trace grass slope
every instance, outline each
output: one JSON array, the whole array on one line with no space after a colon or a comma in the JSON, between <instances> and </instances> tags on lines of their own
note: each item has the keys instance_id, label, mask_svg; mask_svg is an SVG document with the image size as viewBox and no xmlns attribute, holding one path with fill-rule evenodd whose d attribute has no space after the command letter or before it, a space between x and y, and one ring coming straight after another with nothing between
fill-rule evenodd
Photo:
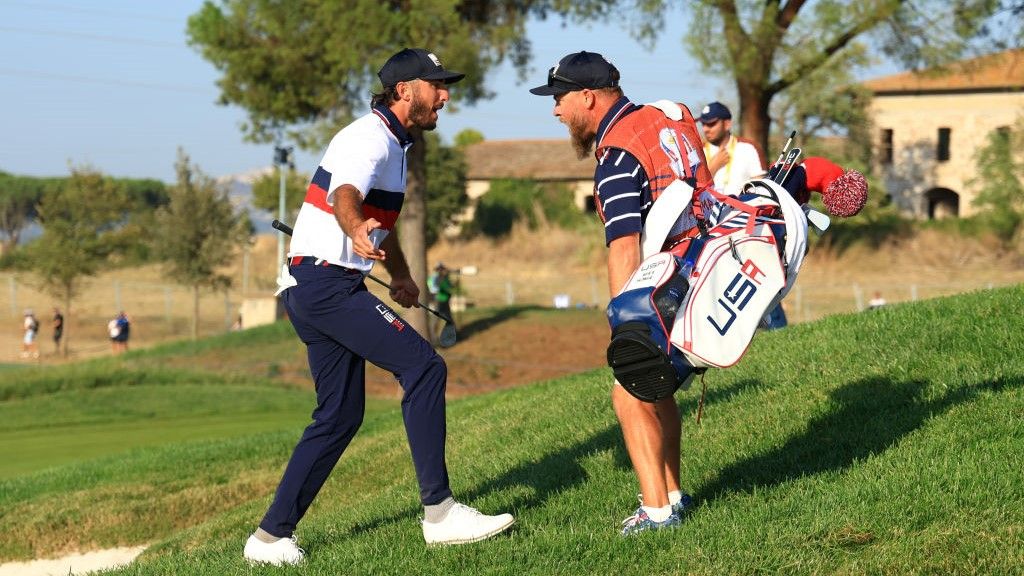
<instances>
[{"instance_id":1,"label":"grass slope","mask_svg":"<svg viewBox=\"0 0 1024 576\"><path fill-rule=\"evenodd\" d=\"M150 447L0 481L0 521L13 528L0 533L0 556L12 560L68 549L156 542L141 559L118 574L536 574L1015 573L1024 563L1024 345L1024 288L1018 286L827 319L760 336L738 367L710 373L703 422L693 424L699 390L676 394L684 413L683 482L700 504L680 529L625 540L617 536L618 521L635 508L636 486L608 400L609 377L600 371L452 402L449 406L449 464L456 496L487 511L514 511L519 524L510 535L470 546L426 549L416 519L420 510L399 411L385 408L372 413L300 527L299 535L310 556L303 568L287 570L246 566L240 556L242 543L264 511L300 427L224 439ZM86 420L100 417L54 400L24 408L25 416ZM202 387L164 378L163 388ZM69 385L57 394L98 387Z\"/></svg>"}]
</instances>

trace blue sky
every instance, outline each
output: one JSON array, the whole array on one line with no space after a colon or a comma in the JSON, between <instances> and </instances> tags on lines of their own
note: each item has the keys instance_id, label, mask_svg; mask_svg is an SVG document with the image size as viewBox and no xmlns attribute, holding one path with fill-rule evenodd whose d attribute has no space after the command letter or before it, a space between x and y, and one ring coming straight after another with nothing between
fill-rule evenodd
<instances>
[{"instance_id":1,"label":"blue sky","mask_svg":"<svg viewBox=\"0 0 1024 576\"><path fill-rule=\"evenodd\" d=\"M172 182L177 147L182 146L204 173L217 176L246 172L271 164L272 146L244 143L239 126L247 117L242 109L217 105L216 70L185 43L186 18L201 6L201 0L149 1L0 0L0 124L4 137L0 142L0 171L36 176L68 174L69 164L88 165L117 177L152 177ZM527 89L544 81L547 69L565 54L584 49L601 52L620 68L627 95L639 103L669 97L698 109L713 99L734 105L737 97L730 81L703 74L694 60L686 57L680 33L664 32L651 52L644 49L615 25L563 26L558 19L530 23L527 34L534 45L533 72L527 81L518 85L515 72L506 66L492 71L486 80L499 96L455 112L443 111L438 129L446 141L463 128L476 128L488 139L565 138L565 128L551 116L552 99L529 95ZM298 153L297 168L311 173L320 153ZM679 22L683 14L674 11L665 20Z\"/></svg>"},{"instance_id":2,"label":"blue sky","mask_svg":"<svg viewBox=\"0 0 1024 576\"><path fill-rule=\"evenodd\" d=\"M67 174L69 165L87 164L113 176L156 178L173 182L176 148L181 145L205 173L215 176L244 172L271 164L272 148L243 142L239 126L246 118L242 109L217 105L216 70L185 43L185 20L201 6L201 0L177 0L172 2L0 0L0 124L4 137L0 142L0 171L37 176ZM700 74L695 62L684 57L681 36L665 34L650 53L614 26L562 27L557 19L530 24L528 34L534 45L533 73L527 82L517 85L514 70L498 68L487 77L498 97L455 112L443 111L438 130L448 140L463 127L479 129L489 139L565 137L565 128L550 115L552 99L532 96L525 90L544 81L546 70L564 54L583 49L601 51L620 68L628 96L639 102L672 97L698 108L709 99L735 100L729 84ZM296 167L309 173L316 164L320 153L301 153Z\"/></svg>"}]
</instances>

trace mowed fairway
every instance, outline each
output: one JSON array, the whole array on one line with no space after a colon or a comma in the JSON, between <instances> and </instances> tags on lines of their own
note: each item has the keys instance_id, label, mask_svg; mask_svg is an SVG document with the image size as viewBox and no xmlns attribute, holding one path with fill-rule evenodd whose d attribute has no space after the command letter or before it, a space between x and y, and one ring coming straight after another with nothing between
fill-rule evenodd
<instances>
[{"instance_id":1,"label":"mowed fairway","mask_svg":"<svg viewBox=\"0 0 1024 576\"><path fill-rule=\"evenodd\" d=\"M231 386L212 388L207 386L183 385L172 388L140 385L136 387L67 392L0 404L0 453L7 456L0 464L0 479L140 447L214 438L220 439L261 432L300 427L307 422L312 403L311 395L297 391ZM25 415L34 415L33 421L26 421Z\"/></svg>"},{"instance_id":2,"label":"mowed fairway","mask_svg":"<svg viewBox=\"0 0 1024 576\"><path fill-rule=\"evenodd\" d=\"M27 473L12 471L0 483L0 556L4 560L51 556L63 552L149 543L149 551L117 574L659 574L1013 574L1024 564L1024 287L1018 286L834 317L760 335L738 367L708 373L703 422L693 423L700 387L676 394L684 417L682 477L698 506L679 529L624 539L617 535L619 522L636 507L636 485L608 399L609 375L602 370L452 401L449 405L449 467L456 496L489 512L515 512L518 523L510 534L477 544L441 549L425 548L417 519L421 512L400 413L394 403L376 406L297 532L309 558L301 569L251 568L241 560L241 545L263 513L312 402L310 392L260 378L158 367L158 355L183 352L177 347L147 356L32 373L4 372L0 392L0 435L6 461L12 435L80 425L97 433L109 424L123 436L146 435L147 426L166 426L166 441ZM228 414L223 435L212 427L204 440L170 438L173 423L213 423ZM269 420L245 428L262 413Z\"/></svg>"}]
</instances>

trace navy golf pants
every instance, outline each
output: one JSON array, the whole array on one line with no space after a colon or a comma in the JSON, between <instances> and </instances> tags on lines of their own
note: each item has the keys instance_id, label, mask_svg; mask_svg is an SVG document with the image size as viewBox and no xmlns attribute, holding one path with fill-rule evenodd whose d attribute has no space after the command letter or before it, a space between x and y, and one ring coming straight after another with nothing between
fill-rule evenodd
<instances>
[{"instance_id":1,"label":"navy golf pants","mask_svg":"<svg viewBox=\"0 0 1024 576\"><path fill-rule=\"evenodd\" d=\"M394 373L403 389L402 413L423 504L436 504L451 495L445 460L446 419L445 410L446 364L427 341L366 289L362 275L339 267L302 264L289 269L299 283L282 293L283 304L298 335L307 347L308 359L317 394L317 406L312 414L313 422L306 428L289 461L272 503L259 527L278 537L289 537L323 485L362 422L365 408L365 360Z\"/></svg>"}]
</instances>

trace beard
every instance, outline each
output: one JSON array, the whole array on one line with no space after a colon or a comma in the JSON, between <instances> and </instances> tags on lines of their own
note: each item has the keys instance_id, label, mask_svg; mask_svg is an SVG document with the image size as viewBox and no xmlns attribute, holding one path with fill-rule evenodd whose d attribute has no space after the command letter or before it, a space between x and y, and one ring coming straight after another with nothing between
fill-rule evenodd
<instances>
[{"instance_id":1,"label":"beard","mask_svg":"<svg viewBox=\"0 0 1024 576\"><path fill-rule=\"evenodd\" d=\"M722 129L724 130L719 131L715 139L707 138L708 142L714 146L719 147L729 140L728 139L731 134L729 130Z\"/></svg>"},{"instance_id":2,"label":"beard","mask_svg":"<svg viewBox=\"0 0 1024 576\"><path fill-rule=\"evenodd\" d=\"M413 124L424 130L434 130L436 127L436 119L432 118L433 107L424 100L420 98L420 93L417 87L413 87L413 96L409 110L409 117Z\"/></svg>"},{"instance_id":3,"label":"beard","mask_svg":"<svg viewBox=\"0 0 1024 576\"><path fill-rule=\"evenodd\" d=\"M566 123L569 130L571 142L579 160L585 159L591 154L596 137L596 132L588 132L586 121L582 115L573 114L567 118Z\"/></svg>"}]
</instances>

